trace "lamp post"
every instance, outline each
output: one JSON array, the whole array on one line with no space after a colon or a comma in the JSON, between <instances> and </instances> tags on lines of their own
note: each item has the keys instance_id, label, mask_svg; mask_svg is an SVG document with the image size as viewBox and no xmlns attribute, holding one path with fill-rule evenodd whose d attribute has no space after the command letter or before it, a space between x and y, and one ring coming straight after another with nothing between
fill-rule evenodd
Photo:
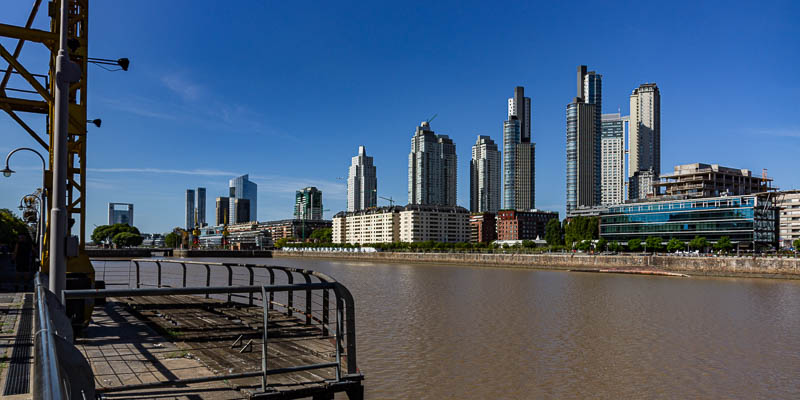
<instances>
[{"instance_id":1,"label":"lamp post","mask_svg":"<svg viewBox=\"0 0 800 400\"><path fill-rule=\"evenodd\" d=\"M68 0L60 0L59 49L55 65L54 122L54 128L51 152L53 163L53 181L52 186L54 202L50 211L49 288L61 302L63 291L66 285L66 255L67 221L66 188L68 162L68 119L69 87L71 83L81 79L81 68L69 59L67 43L68 13Z\"/></svg>"},{"instance_id":2,"label":"lamp post","mask_svg":"<svg viewBox=\"0 0 800 400\"><path fill-rule=\"evenodd\" d=\"M38 206L37 229L36 233L38 245L38 252L39 260L42 261L42 254L43 240L44 236L43 231L45 227L44 220L44 202L43 189L37 189L37 191L25 196L21 199L19 208L21 212L25 208L29 208L23 206L23 203L29 203L25 200L32 197L37 200Z\"/></svg>"},{"instance_id":3,"label":"lamp post","mask_svg":"<svg viewBox=\"0 0 800 400\"><path fill-rule=\"evenodd\" d=\"M41 197L37 196L39 203L39 227L37 231L39 238L39 256L41 261L42 257L42 250L44 234L44 230L46 226L46 217L44 211L46 208L45 204L47 196L46 195L46 164L42 154L32 148L20 147L9 152L5 161L5 168L1 171L5 177L9 177L16 172L10 169L9 162L12 155L17 152L23 150L35 153L40 159L42 163L42 180Z\"/></svg>"}]
</instances>

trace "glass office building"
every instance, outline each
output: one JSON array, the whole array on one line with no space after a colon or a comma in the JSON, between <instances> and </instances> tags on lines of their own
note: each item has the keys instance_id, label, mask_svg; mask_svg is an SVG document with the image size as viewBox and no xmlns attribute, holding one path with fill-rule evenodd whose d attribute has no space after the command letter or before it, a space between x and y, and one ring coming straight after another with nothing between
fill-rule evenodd
<instances>
[{"instance_id":1,"label":"glass office building","mask_svg":"<svg viewBox=\"0 0 800 400\"><path fill-rule=\"evenodd\" d=\"M743 249L758 247L777 247L778 236L777 231L778 211L769 195L764 195L731 196L697 199L689 199L632 203L609 207L608 211L601 214L600 236L609 241L625 242L634 238L645 239L651 236L661 237L664 241L674 238L687 242L697 236L704 237L711 242L715 242L726 235Z\"/></svg>"}]
</instances>

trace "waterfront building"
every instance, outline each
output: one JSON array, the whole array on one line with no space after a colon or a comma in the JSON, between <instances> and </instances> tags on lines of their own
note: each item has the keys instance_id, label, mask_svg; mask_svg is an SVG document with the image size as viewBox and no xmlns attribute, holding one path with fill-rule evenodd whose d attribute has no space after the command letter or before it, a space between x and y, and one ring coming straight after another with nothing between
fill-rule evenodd
<instances>
[{"instance_id":1,"label":"waterfront building","mask_svg":"<svg viewBox=\"0 0 800 400\"><path fill-rule=\"evenodd\" d=\"M230 197L216 197L216 203L215 224L219 226L220 225L226 225L229 223L230 209Z\"/></svg>"},{"instance_id":2,"label":"waterfront building","mask_svg":"<svg viewBox=\"0 0 800 400\"><path fill-rule=\"evenodd\" d=\"M234 178L229 181L229 193L231 198L241 198L249 200L249 209L248 213L250 220L257 221L257 184L249 180L249 175L247 174ZM235 221L235 219L231 217L228 221ZM233 207L231 207L231 212L233 212Z\"/></svg>"},{"instance_id":3,"label":"waterfront building","mask_svg":"<svg viewBox=\"0 0 800 400\"><path fill-rule=\"evenodd\" d=\"M660 161L660 93L656 83L647 83L641 85L633 91L630 97L630 118L629 139L630 143L629 156L629 177L631 181L631 186L636 185L640 188L644 187L641 182L633 183L635 179L643 179L635 175L640 171L650 171L653 175L652 180L657 181L661 170ZM640 193L651 193L646 190L635 191L631 189L629 194L631 199L639 198Z\"/></svg>"},{"instance_id":4,"label":"waterfront building","mask_svg":"<svg viewBox=\"0 0 800 400\"><path fill-rule=\"evenodd\" d=\"M241 198L229 198L230 217L229 224L236 224L245 223L253 221L249 214L251 208L249 199Z\"/></svg>"},{"instance_id":5,"label":"waterfront building","mask_svg":"<svg viewBox=\"0 0 800 400\"><path fill-rule=\"evenodd\" d=\"M771 186L772 180L764 175L760 176L753 176L750 170L725 167L715 164L695 163L675 166L672 174L661 175L660 182L655 183L657 193L669 196L674 195L682 195L693 198L715 197L726 194L733 195L743 195L776 190Z\"/></svg>"},{"instance_id":6,"label":"waterfront building","mask_svg":"<svg viewBox=\"0 0 800 400\"><path fill-rule=\"evenodd\" d=\"M185 229L190 232L195 226L195 191L192 189L187 189L185 196Z\"/></svg>"},{"instance_id":7,"label":"waterfront building","mask_svg":"<svg viewBox=\"0 0 800 400\"><path fill-rule=\"evenodd\" d=\"M364 244L369 243L385 243L398 242L400 238L400 211L404 210L402 206L389 206L350 212L341 212L336 214L333 219L333 231L334 243Z\"/></svg>"},{"instance_id":8,"label":"waterfront building","mask_svg":"<svg viewBox=\"0 0 800 400\"><path fill-rule=\"evenodd\" d=\"M424 241L447 242L468 242L470 238L469 213L465 208L457 206L444 206L409 204L400 212L400 242L420 242Z\"/></svg>"},{"instance_id":9,"label":"waterfront building","mask_svg":"<svg viewBox=\"0 0 800 400\"><path fill-rule=\"evenodd\" d=\"M496 214L489 212L484 212L480 213L474 213L469 216L470 232L470 242L477 243L490 243L497 240L496 218Z\"/></svg>"},{"instance_id":10,"label":"waterfront building","mask_svg":"<svg viewBox=\"0 0 800 400\"><path fill-rule=\"evenodd\" d=\"M332 221L328 220L289 219L281 220L258 222L259 227L269 231L272 239L277 240L283 238L305 240L314 230L328 228L333 228Z\"/></svg>"},{"instance_id":11,"label":"waterfront building","mask_svg":"<svg viewBox=\"0 0 800 400\"><path fill-rule=\"evenodd\" d=\"M779 209L779 234L780 246L789 248L794 247L794 241L800 239L800 190L790 190L776 193L776 203Z\"/></svg>"},{"instance_id":12,"label":"waterfront building","mask_svg":"<svg viewBox=\"0 0 800 400\"><path fill-rule=\"evenodd\" d=\"M696 236L701 236L713 243L726 235L739 249L748 250L766 247L775 248L778 243L778 209L775 204L775 196L771 193L748 195L735 195L694 199L687 199L644 201L609 207L607 211L601 213L600 236L606 240L624 242L636 238L643 240L651 236L660 237L665 241L673 237L688 243Z\"/></svg>"},{"instance_id":13,"label":"waterfront building","mask_svg":"<svg viewBox=\"0 0 800 400\"><path fill-rule=\"evenodd\" d=\"M411 151L409 155L408 182L408 200L410 204L450 205L455 206L457 193L457 160L454 142L446 135L436 135L430 128L429 122L425 121L417 127L411 142Z\"/></svg>"},{"instance_id":14,"label":"waterfront building","mask_svg":"<svg viewBox=\"0 0 800 400\"><path fill-rule=\"evenodd\" d=\"M376 169L373 163L373 157L367 156L364 146L359 146L358 155L352 158L351 164L348 175L347 208L348 211L356 211L377 206L377 184Z\"/></svg>"},{"instance_id":15,"label":"waterfront building","mask_svg":"<svg viewBox=\"0 0 800 400\"><path fill-rule=\"evenodd\" d=\"M656 185L658 182L658 175L653 169L635 171L629 180L629 200L644 199L659 195L656 191Z\"/></svg>"},{"instance_id":16,"label":"waterfront building","mask_svg":"<svg viewBox=\"0 0 800 400\"><path fill-rule=\"evenodd\" d=\"M508 209L528 210L535 208L535 145L532 141L531 132L531 101L529 97L524 97L524 87L516 87L514 97L508 99L508 117L503 126L503 180L503 208Z\"/></svg>"},{"instance_id":17,"label":"waterfront building","mask_svg":"<svg viewBox=\"0 0 800 400\"><path fill-rule=\"evenodd\" d=\"M601 204L606 205L620 204L624 202L626 197L625 188L626 177L625 168L625 129L628 116L621 116L621 113L602 114L601 151Z\"/></svg>"},{"instance_id":18,"label":"waterfront building","mask_svg":"<svg viewBox=\"0 0 800 400\"><path fill-rule=\"evenodd\" d=\"M602 121L602 76L594 71L587 71L587 67L582 65L578 67L578 74L582 83L582 90L576 95L582 98L585 103L594 105L594 125L593 150L594 194L595 196L593 204L597 205L601 203L601 143Z\"/></svg>"},{"instance_id":19,"label":"waterfront building","mask_svg":"<svg viewBox=\"0 0 800 400\"><path fill-rule=\"evenodd\" d=\"M545 229L547 222L551 219L559 219L558 212L545 211L539 210L522 211L512 210L501 210L497 213L496 222L497 240L503 241L508 240L530 240L543 239L545 236Z\"/></svg>"},{"instance_id":20,"label":"waterfront building","mask_svg":"<svg viewBox=\"0 0 800 400\"><path fill-rule=\"evenodd\" d=\"M296 192L295 207L294 215L297 219L306 220L321 220L323 217L322 192L315 187L306 187Z\"/></svg>"},{"instance_id":21,"label":"waterfront building","mask_svg":"<svg viewBox=\"0 0 800 400\"><path fill-rule=\"evenodd\" d=\"M495 212L500 208L501 162L500 153L496 144L489 136L478 136L476 144L472 146L472 156L470 164L470 211L475 212Z\"/></svg>"},{"instance_id":22,"label":"waterfront building","mask_svg":"<svg viewBox=\"0 0 800 400\"><path fill-rule=\"evenodd\" d=\"M223 239L227 248L239 250L248 249L257 249L270 248L274 245L269 232L261 227L255 222L247 222L247 223L228 225L207 226L199 229L200 233L198 237L198 242L201 248L218 248L223 247ZM227 236L224 234L227 230Z\"/></svg>"},{"instance_id":23,"label":"waterfront building","mask_svg":"<svg viewBox=\"0 0 800 400\"><path fill-rule=\"evenodd\" d=\"M117 223L126 224L130 226L134 226L133 213L134 205L130 203L108 203L108 225L119 224Z\"/></svg>"},{"instance_id":24,"label":"waterfront building","mask_svg":"<svg viewBox=\"0 0 800 400\"><path fill-rule=\"evenodd\" d=\"M206 188L198 187L196 191L196 199L195 203L196 207L196 225L202 227L207 225L206 220Z\"/></svg>"},{"instance_id":25,"label":"waterfront building","mask_svg":"<svg viewBox=\"0 0 800 400\"><path fill-rule=\"evenodd\" d=\"M580 207L591 207L599 204L598 197L600 189L598 175L594 172L598 171L595 167L595 157L599 156L598 148L595 141L596 133L594 120L595 108L593 104L584 103L580 98L575 98L573 102L568 105L566 110L567 122L566 166L566 210L568 215L574 210Z\"/></svg>"}]
</instances>

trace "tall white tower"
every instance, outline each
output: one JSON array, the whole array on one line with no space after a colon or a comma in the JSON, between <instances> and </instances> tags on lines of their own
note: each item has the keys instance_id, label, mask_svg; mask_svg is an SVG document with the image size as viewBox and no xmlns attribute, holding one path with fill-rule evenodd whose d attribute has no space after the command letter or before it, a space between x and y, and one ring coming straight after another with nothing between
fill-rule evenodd
<instances>
[{"instance_id":1,"label":"tall white tower","mask_svg":"<svg viewBox=\"0 0 800 400\"><path fill-rule=\"evenodd\" d=\"M359 146L358 155L352 158L351 166L349 167L347 201L347 210L351 212L365 209L377 206L377 186L376 169L373 163L373 157L367 156L365 150L365 146Z\"/></svg>"}]
</instances>

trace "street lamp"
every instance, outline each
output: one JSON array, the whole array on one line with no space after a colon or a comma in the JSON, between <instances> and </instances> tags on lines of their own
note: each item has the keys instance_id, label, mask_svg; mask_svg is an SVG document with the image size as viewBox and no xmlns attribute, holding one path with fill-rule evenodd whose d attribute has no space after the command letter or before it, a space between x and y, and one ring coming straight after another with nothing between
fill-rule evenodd
<instances>
[{"instance_id":1,"label":"street lamp","mask_svg":"<svg viewBox=\"0 0 800 400\"><path fill-rule=\"evenodd\" d=\"M89 57L87 61L96 65L100 66L100 67L109 71L116 71L120 70L127 71L129 67L130 62L128 58L120 58L116 60L111 59L95 58ZM109 69L101 66L103 65L109 65L118 66L120 69Z\"/></svg>"},{"instance_id":2,"label":"street lamp","mask_svg":"<svg viewBox=\"0 0 800 400\"><path fill-rule=\"evenodd\" d=\"M87 124L91 123L95 125L98 128L102 127L101 126L102 120L98 118L99 119L87 120Z\"/></svg>"},{"instance_id":3,"label":"street lamp","mask_svg":"<svg viewBox=\"0 0 800 400\"><path fill-rule=\"evenodd\" d=\"M40 159L42 163L42 182L41 197L36 196L39 201L39 229L38 227L39 255L41 261L42 257L42 250L44 234L44 229L46 226L46 217L44 211L46 209L45 205L46 197L45 193L46 183L46 166L45 161L41 153L31 148L24 147L20 147L9 152L6 158L5 167L2 171L5 177L10 177L15 171L10 169L9 162L12 155L19 151L26 150L35 153Z\"/></svg>"}]
</instances>

